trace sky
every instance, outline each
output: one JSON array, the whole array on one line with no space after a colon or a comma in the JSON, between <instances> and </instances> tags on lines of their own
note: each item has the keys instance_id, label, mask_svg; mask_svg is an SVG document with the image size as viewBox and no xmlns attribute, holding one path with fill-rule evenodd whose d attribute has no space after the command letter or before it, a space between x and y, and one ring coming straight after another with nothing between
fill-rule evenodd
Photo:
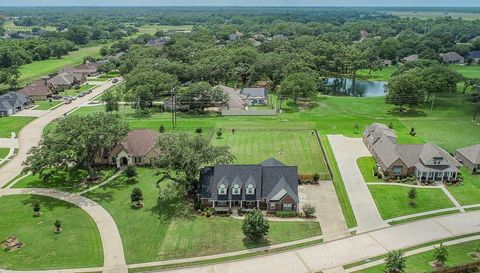
<instances>
[{"instance_id":1,"label":"sky","mask_svg":"<svg viewBox=\"0 0 480 273\"><path fill-rule=\"evenodd\" d=\"M0 0L0 6L393 6L405 6L450 7L480 7L480 0L100 0L102 1L94 0Z\"/></svg>"}]
</instances>

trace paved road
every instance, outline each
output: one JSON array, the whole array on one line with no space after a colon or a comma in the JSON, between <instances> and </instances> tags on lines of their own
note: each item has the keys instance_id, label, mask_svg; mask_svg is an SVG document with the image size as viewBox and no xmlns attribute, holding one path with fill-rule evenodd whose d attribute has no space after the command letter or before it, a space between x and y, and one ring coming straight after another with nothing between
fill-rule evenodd
<instances>
[{"instance_id":1,"label":"paved road","mask_svg":"<svg viewBox=\"0 0 480 273\"><path fill-rule=\"evenodd\" d=\"M124 255L123 247L120 235L114 220L105 209L94 201L78 195L51 189L44 189L30 188L28 189L0 189L0 196L10 195L29 194L39 195L51 197L66 201L76 205L81 208L90 215L95 222L98 228L102 242L104 255L104 267L102 272L107 273L126 273L128 272ZM85 270L78 269L81 272L85 272ZM0 272L4 272L1 269Z\"/></svg>"},{"instance_id":2,"label":"paved road","mask_svg":"<svg viewBox=\"0 0 480 273\"><path fill-rule=\"evenodd\" d=\"M34 120L25 126L20 132L18 137L19 143L19 148L17 156L0 168L0 189L19 174L23 168L22 163L26 160L28 151L39 143L44 129L47 125L55 119L61 117L66 113L86 103L91 99L99 95L109 88L114 85L111 81L108 81L93 89L91 94L89 94L84 97L79 97L70 104L63 105ZM121 82L120 80L117 84Z\"/></svg>"},{"instance_id":3,"label":"paved road","mask_svg":"<svg viewBox=\"0 0 480 273\"><path fill-rule=\"evenodd\" d=\"M340 266L385 254L392 250L408 248L426 243L458 236L480 232L480 211L473 211L464 213L444 216L390 227L339 240L329 242L319 245L297 250L248 259L212 265L165 271L161 272L180 273L253 273L262 272L289 273L326 272L339 272Z\"/></svg>"},{"instance_id":4,"label":"paved road","mask_svg":"<svg viewBox=\"0 0 480 273\"><path fill-rule=\"evenodd\" d=\"M336 160L350 200L358 225L357 233L362 233L382 228L389 226L381 217L373 198L363 177L356 163L357 158L371 155L360 138L348 138L341 135L327 135Z\"/></svg>"},{"instance_id":5,"label":"paved road","mask_svg":"<svg viewBox=\"0 0 480 273\"><path fill-rule=\"evenodd\" d=\"M341 207L339 202L332 182L330 181L321 181L319 185L303 185L299 186L300 207L301 206L306 203L312 204L317 208L315 213L316 219L320 224L325 242L347 237L351 235L347 227Z\"/></svg>"}]
</instances>

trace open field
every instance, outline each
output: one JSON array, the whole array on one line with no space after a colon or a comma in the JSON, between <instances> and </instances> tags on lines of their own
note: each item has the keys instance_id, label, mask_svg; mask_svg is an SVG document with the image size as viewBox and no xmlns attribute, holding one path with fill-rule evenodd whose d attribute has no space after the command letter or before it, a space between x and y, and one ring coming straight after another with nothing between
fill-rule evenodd
<instances>
[{"instance_id":1,"label":"open field","mask_svg":"<svg viewBox=\"0 0 480 273\"><path fill-rule=\"evenodd\" d=\"M387 13L397 16L405 18L431 19L434 18L444 17L461 18L467 20L475 20L480 19L480 13L459 12L455 12L447 11L449 12L435 11L391 11Z\"/></svg>"},{"instance_id":2,"label":"open field","mask_svg":"<svg viewBox=\"0 0 480 273\"><path fill-rule=\"evenodd\" d=\"M31 32L33 27L25 26L18 26L12 21L6 21L3 26L3 28L7 31L18 31ZM49 31L53 31L57 30L55 28L50 26L45 26L47 27L39 27L41 28Z\"/></svg>"},{"instance_id":3,"label":"open field","mask_svg":"<svg viewBox=\"0 0 480 273\"><path fill-rule=\"evenodd\" d=\"M61 68L67 65L75 66L82 63L85 56L100 57L100 48L104 45L97 45L95 46L81 48L77 51L70 52L68 55L64 56L60 59L56 58L52 58L48 60L35 61L31 63L21 66L20 69L21 74L20 81L22 83L27 83L34 80L46 75L57 72Z\"/></svg>"},{"instance_id":4,"label":"open field","mask_svg":"<svg viewBox=\"0 0 480 273\"><path fill-rule=\"evenodd\" d=\"M372 71L369 75L369 71L365 69L359 70L357 74L359 78L364 79L371 80L384 81L388 81L391 77L394 72L398 69L398 66L389 66L383 68L380 70ZM462 75L466 77L473 78L480 78L480 65L461 65L455 64L457 65L450 65L450 68L456 71Z\"/></svg>"},{"instance_id":5,"label":"open field","mask_svg":"<svg viewBox=\"0 0 480 273\"><path fill-rule=\"evenodd\" d=\"M445 246L448 252L448 259L445 265L449 266L460 265L475 262L475 260L471 257L468 254L477 250L479 245L480 241L476 240L478 241L473 241L449 246ZM429 272L433 270L431 265L429 264L433 259L433 250L417 254L407 257L406 268L406 273ZM385 264L383 264L363 270L357 272L359 273L383 273L385 268Z\"/></svg>"},{"instance_id":6,"label":"open field","mask_svg":"<svg viewBox=\"0 0 480 273\"><path fill-rule=\"evenodd\" d=\"M380 185L370 184L369 188L372 195L383 219L389 219L401 216L440 209L452 207L454 206L441 189L437 189L417 188L417 197L414 204L409 204L408 192L410 188L402 186Z\"/></svg>"},{"instance_id":7,"label":"open field","mask_svg":"<svg viewBox=\"0 0 480 273\"><path fill-rule=\"evenodd\" d=\"M236 163L243 164L257 164L271 157L281 161L288 165L294 165L298 166L299 174L312 175L315 173L319 173L322 180L326 180L330 179L322 152L316 136L312 134L312 130L281 131L243 130L239 129L234 134L228 130L224 130L224 133L220 139L215 134L210 141L215 145L232 147L230 151L236 156Z\"/></svg>"},{"instance_id":8,"label":"open field","mask_svg":"<svg viewBox=\"0 0 480 273\"><path fill-rule=\"evenodd\" d=\"M16 196L4 196L0 198L0 210L2 215L0 219L0 240L4 240L9 236L14 235L26 245L20 250L13 252L0 251L0 268L23 270L33 269L37 270L44 269L90 267L103 266L103 251L99 233L93 220L81 209L69 203L48 197L25 195ZM39 218L33 216L32 204L36 201L40 202L42 214ZM54 223L57 219L61 221L63 231L60 235L54 233Z\"/></svg>"},{"instance_id":9,"label":"open field","mask_svg":"<svg viewBox=\"0 0 480 273\"><path fill-rule=\"evenodd\" d=\"M7 138L11 137L11 132L15 132L17 136L19 132L26 124L27 124L36 118L32 117L20 117L10 116L8 117L1 117L0 120L0 138Z\"/></svg>"},{"instance_id":10,"label":"open field","mask_svg":"<svg viewBox=\"0 0 480 273\"><path fill-rule=\"evenodd\" d=\"M48 101L37 101L36 100L35 105L39 105L33 110L48 110L64 102L62 101L51 101L51 102L47 100Z\"/></svg>"},{"instance_id":11,"label":"open field","mask_svg":"<svg viewBox=\"0 0 480 273\"><path fill-rule=\"evenodd\" d=\"M159 178L153 175L154 170L146 168L138 168L138 183L128 183L122 176L103 187L90 192L85 196L98 202L109 211L117 223L123 242L127 263L133 263L178 258L192 257L239 250L268 245L320 235L320 228L318 223L312 222L270 222L270 231L268 237L268 241L255 243L244 239L241 229L242 221L227 217L211 217L197 216L192 212L192 208L186 205L184 197L165 189L172 186L170 182L164 182L159 186L165 198L159 198L159 190L156 185ZM130 193L134 187L142 188L144 199L144 208L135 210L130 208Z\"/></svg>"},{"instance_id":12,"label":"open field","mask_svg":"<svg viewBox=\"0 0 480 273\"><path fill-rule=\"evenodd\" d=\"M462 166L461 173L464 179L463 184L458 186L456 185L446 187L450 193L454 196L461 205L467 205L480 204L480 175L473 175L469 174L466 168Z\"/></svg>"},{"instance_id":13,"label":"open field","mask_svg":"<svg viewBox=\"0 0 480 273\"><path fill-rule=\"evenodd\" d=\"M191 32L193 25L160 25L148 24L150 25L146 25L139 27L139 33L142 34L155 34L158 30L167 31L174 31L187 32Z\"/></svg>"},{"instance_id":14,"label":"open field","mask_svg":"<svg viewBox=\"0 0 480 273\"><path fill-rule=\"evenodd\" d=\"M363 177L367 183L370 182L383 182L383 181L375 176L373 171L375 167L376 163L375 159L371 156L366 156L368 157L362 157L357 159L357 164L361 172Z\"/></svg>"}]
</instances>

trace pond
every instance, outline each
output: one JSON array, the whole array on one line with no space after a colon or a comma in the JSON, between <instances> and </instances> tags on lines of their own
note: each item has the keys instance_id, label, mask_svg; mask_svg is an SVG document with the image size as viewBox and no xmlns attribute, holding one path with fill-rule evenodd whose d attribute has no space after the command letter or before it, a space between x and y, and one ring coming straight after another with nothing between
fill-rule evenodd
<instances>
[{"instance_id":1,"label":"pond","mask_svg":"<svg viewBox=\"0 0 480 273\"><path fill-rule=\"evenodd\" d=\"M377 81L358 80L353 81L352 79L342 78L328 78L325 80L326 90L327 88L326 94L330 95L339 96L345 96L366 97L385 96L385 86L387 82Z\"/></svg>"}]
</instances>

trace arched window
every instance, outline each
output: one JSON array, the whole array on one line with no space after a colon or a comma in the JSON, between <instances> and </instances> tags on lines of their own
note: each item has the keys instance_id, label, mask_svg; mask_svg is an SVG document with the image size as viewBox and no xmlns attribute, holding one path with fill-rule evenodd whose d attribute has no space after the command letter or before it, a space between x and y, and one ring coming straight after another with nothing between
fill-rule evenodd
<instances>
[{"instance_id":1,"label":"arched window","mask_svg":"<svg viewBox=\"0 0 480 273\"><path fill-rule=\"evenodd\" d=\"M255 192L255 186L254 188L253 184L249 184L246 188L246 194L251 195L253 195Z\"/></svg>"},{"instance_id":2,"label":"arched window","mask_svg":"<svg viewBox=\"0 0 480 273\"><path fill-rule=\"evenodd\" d=\"M218 194L221 195L226 195L227 193L227 187L223 184L221 184L218 188Z\"/></svg>"},{"instance_id":3,"label":"arched window","mask_svg":"<svg viewBox=\"0 0 480 273\"><path fill-rule=\"evenodd\" d=\"M241 187L237 184L235 184L232 188L232 194L235 195L240 195L241 193Z\"/></svg>"}]
</instances>

